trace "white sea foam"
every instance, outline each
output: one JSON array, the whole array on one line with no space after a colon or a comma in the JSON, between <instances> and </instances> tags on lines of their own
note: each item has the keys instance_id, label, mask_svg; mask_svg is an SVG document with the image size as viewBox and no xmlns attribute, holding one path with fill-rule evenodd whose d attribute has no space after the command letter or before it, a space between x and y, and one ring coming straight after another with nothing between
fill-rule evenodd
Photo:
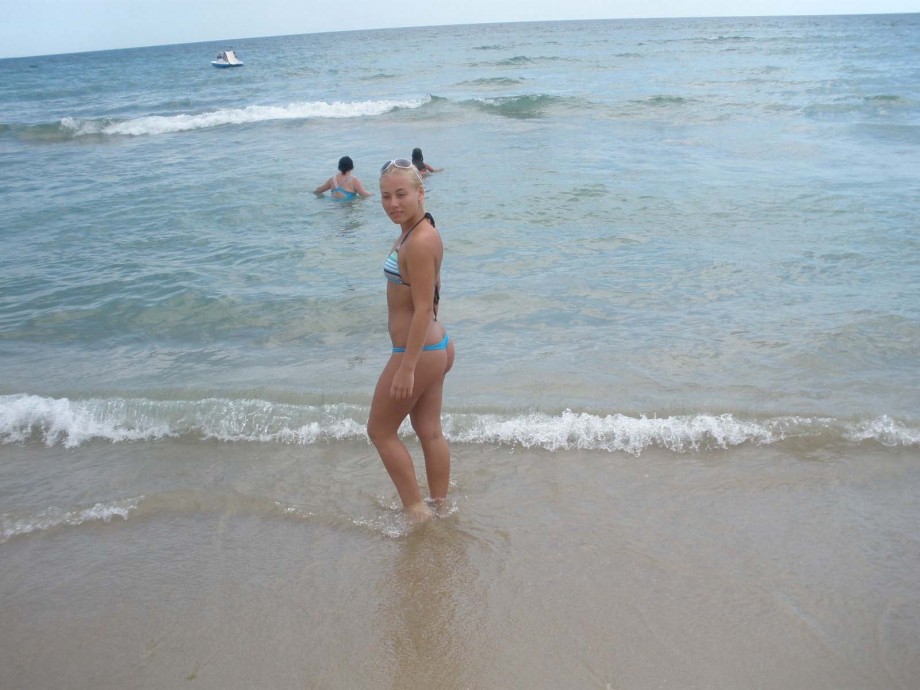
<instances>
[{"instance_id":1,"label":"white sea foam","mask_svg":"<svg viewBox=\"0 0 920 690\"><path fill-rule=\"evenodd\" d=\"M299 405L258 400L208 399L197 400L101 399L73 400L27 395L0 396L0 443L41 442L49 446L77 447L93 439L115 442L138 441L181 437L250 443L279 443L303 445L343 441L366 441L367 407L353 404ZM446 436L454 443L506 445L549 450L601 450L639 454L652 447L679 453L728 448L746 444L769 445L793 438L852 443L875 442L890 447L920 446L920 429L886 416L857 421L815 417L786 416L744 420L730 413L673 415L665 417L612 414L604 415L566 410L559 414L527 413L490 414L470 412L444 413L443 420ZM412 433L407 420L401 432Z\"/></svg>"},{"instance_id":2,"label":"white sea foam","mask_svg":"<svg viewBox=\"0 0 920 690\"><path fill-rule=\"evenodd\" d=\"M19 442L38 437L49 447L59 443L70 449L95 438L117 441L148 440L165 437L171 434L169 423L158 418L158 411L154 408L146 412L136 401L117 399L72 401L66 398L57 399L31 395L0 396L0 441L5 443Z\"/></svg>"},{"instance_id":3,"label":"white sea foam","mask_svg":"<svg viewBox=\"0 0 920 690\"><path fill-rule=\"evenodd\" d=\"M847 426L844 435L846 439L856 443L868 440L875 441L887 447L897 447L916 446L920 445L920 429L909 427L887 416L883 416L875 419L854 423Z\"/></svg>"},{"instance_id":4,"label":"white sea foam","mask_svg":"<svg viewBox=\"0 0 920 690\"><path fill-rule=\"evenodd\" d=\"M241 108L221 109L202 113L190 114L184 113L167 116L146 116L121 122L108 119L84 120L66 117L61 120L60 127L74 136L95 135L119 135L134 136L153 135L208 128L225 125L237 125L279 120L328 119L376 116L398 109L415 109L431 101L431 96L421 98L398 100L374 100L354 102L302 102L279 106L253 105Z\"/></svg>"},{"instance_id":5,"label":"white sea foam","mask_svg":"<svg viewBox=\"0 0 920 690\"><path fill-rule=\"evenodd\" d=\"M46 531L57 527L74 526L89 522L110 522L112 518L117 517L127 520L131 512L136 510L143 497L105 503L97 503L90 507L67 511L51 507L30 515L0 514L0 543L4 543L14 537L40 531Z\"/></svg>"},{"instance_id":6,"label":"white sea foam","mask_svg":"<svg viewBox=\"0 0 920 690\"><path fill-rule=\"evenodd\" d=\"M0 397L0 443L43 442L46 446L62 445L70 449L94 439L115 442L153 440L174 437L193 437L231 442L275 442L309 445L321 442L365 438L366 408L344 404L335 404L319 406L282 404L259 400L206 399L161 401L145 399L92 399L80 400L58 399L24 394Z\"/></svg>"},{"instance_id":7,"label":"white sea foam","mask_svg":"<svg viewBox=\"0 0 920 690\"><path fill-rule=\"evenodd\" d=\"M560 415L534 414L504 418L492 415L482 416L473 424L456 434L456 441L518 445L528 448L537 447L552 451L561 450L602 450L626 452L637 455L651 446L662 447L677 452L696 450L705 447L725 448L746 443L769 444L784 438L783 423L766 423L737 420L731 414L674 416L664 418L632 417L620 414L601 416L567 410Z\"/></svg>"}]
</instances>

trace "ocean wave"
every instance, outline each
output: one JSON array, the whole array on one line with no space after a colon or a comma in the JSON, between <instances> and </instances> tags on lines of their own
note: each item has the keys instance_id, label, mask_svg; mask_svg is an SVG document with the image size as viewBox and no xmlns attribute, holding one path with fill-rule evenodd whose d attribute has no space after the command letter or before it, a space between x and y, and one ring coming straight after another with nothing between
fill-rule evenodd
<instances>
[{"instance_id":1,"label":"ocean wave","mask_svg":"<svg viewBox=\"0 0 920 690\"><path fill-rule=\"evenodd\" d=\"M730 42L766 42L763 37L757 37L742 35L729 35L716 34L705 36L690 36L675 38L653 39L649 39L648 43L661 45L685 43L696 44L704 44Z\"/></svg>"},{"instance_id":2,"label":"ocean wave","mask_svg":"<svg viewBox=\"0 0 920 690\"><path fill-rule=\"evenodd\" d=\"M374 100L354 102L302 102L279 106L253 105L242 108L231 108L191 114L187 113L165 116L151 115L123 121L117 121L110 118L84 119L65 117L59 122L60 133L73 137L92 135L111 135L134 136L154 135L209 128L226 125L236 125L285 120L327 119L363 117L382 115L399 109L416 109L432 101L430 95L423 98L396 100Z\"/></svg>"},{"instance_id":3,"label":"ocean wave","mask_svg":"<svg viewBox=\"0 0 920 690\"><path fill-rule=\"evenodd\" d=\"M103 399L72 400L23 394L0 396L0 443L39 443L74 448L92 441L131 442L179 438L251 443L277 443L299 445L366 440L367 406L344 403L305 405L260 400L213 398L197 400ZM444 433L453 443L493 445L559 450L601 450L639 455L652 447L680 453L729 448L742 445L770 445L788 440L811 439L815 444L872 442L888 447L920 447L920 428L885 415L866 419L845 419L793 416L745 419L730 413L702 413L670 416L607 414L566 410L558 414L510 412L505 414L473 412L452 412L443 414ZM401 432L412 433L407 421Z\"/></svg>"},{"instance_id":4,"label":"ocean wave","mask_svg":"<svg viewBox=\"0 0 920 690\"><path fill-rule=\"evenodd\" d=\"M16 537L63 528L76 527L98 523L108 523L117 517L127 521L131 518L141 520L162 514L221 513L231 512L253 514L288 513L284 505L275 500L254 496L247 496L238 492L212 493L186 489L168 491L158 494L98 502L91 506L66 508L54 506L32 511L26 510L0 515L0 545ZM303 519L308 517L309 513L304 512L297 516Z\"/></svg>"},{"instance_id":5,"label":"ocean wave","mask_svg":"<svg viewBox=\"0 0 920 690\"><path fill-rule=\"evenodd\" d=\"M542 117L550 107L569 105L575 107L579 103L574 99L540 93L511 96L483 98L476 98L469 102L475 107L486 112L512 118L527 119Z\"/></svg>"},{"instance_id":6,"label":"ocean wave","mask_svg":"<svg viewBox=\"0 0 920 690\"><path fill-rule=\"evenodd\" d=\"M509 418L483 416L457 435L457 441L517 445L527 448L536 447L551 451L564 450L596 450L621 451L636 455L651 447L662 447L677 453L708 448L726 448L748 443L771 444L783 438L793 424L786 420L777 420L765 423L737 420L731 414L674 416L663 418L633 417L620 414L602 416L565 410L561 415L534 414Z\"/></svg>"},{"instance_id":7,"label":"ocean wave","mask_svg":"<svg viewBox=\"0 0 920 690\"><path fill-rule=\"evenodd\" d=\"M161 401L146 399L100 399L70 400L28 395L0 396L0 443L18 443L37 441L49 446L62 445L67 448L77 447L92 440L103 440L113 442L152 441L170 438L193 437L231 442L275 442L311 445L320 442L365 437L364 422L359 420L362 409L349 405L301 406L253 400L207 399L191 401Z\"/></svg>"},{"instance_id":8,"label":"ocean wave","mask_svg":"<svg viewBox=\"0 0 920 690\"><path fill-rule=\"evenodd\" d=\"M825 443L839 441L854 443L872 441L888 447L920 446L920 428L910 426L886 416L868 420L847 420L794 416L784 416L765 419L742 419L730 413L657 416L613 414L604 415L566 410L554 415L539 413L504 416L475 414L466 418L462 415L449 415L445 422L445 432L453 442L518 446L552 451L567 450L601 450L639 455L649 448L660 448L676 453L683 453L748 445L770 445L793 439L809 438Z\"/></svg>"},{"instance_id":9,"label":"ocean wave","mask_svg":"<svg viewBox=\"0 0 920 690\"><path fill-rule=\"evenodd\" d=\"M691 101L683 97L666 95L656 95L644 99L631 101L630 104L637 106L659 107L682 106L687 104Z\"/></svg>"},{"instance_id":10,"label":"ocean wave","mask_svg":"<svg viewBox=\"0 0 920 690\"><path fill-rule=\"evenodd\" d=\"M867 117L878 117L896 114L902 115L916 110L919 104L916 100L896 94L877 94L856 98L840 98L830 101L812 103L804 107L802 111L806 116L818 119L857 115Z\"/></svg>"},{"instance_id":11,"label":"ocean wave","mask_svg":"<svg viewBox=\"0 0 920 690\"><path fill-rule=\"evenodd\" d=\"M885 415L874 419L863 421L859 421L849 424L844 430L844 436L847 440L857 443L865 441L874 441L888 447L911 446L920 446L920 429L907 427L902 423Z\"/></svg>"},{"instance_id":12,"label":"ocean wave","mask_svg":"<svg viewBox=\"0 0 920 690\"><path fill-rule=\"evenodd\" d=\"M124 500L118 500L104 503L100 502L88 507L69 510L50 507L31 514L19 514L9 513L0 515L0 543L4 543L15 537L36 532L42 532L61 527L70 527L97 522L109 523L115 516L127 520L131 512L136 511L142 497L137 497Z\"/></svg>"},{"instance_id":13,"label":"ocean wave","mask_svg":"<svg viewBox=\"0 0 920 690\"><path fill-rule=\"evenodd\" d=\"M758 40L754 37L741 35L711 35L713 36L702 37L694 40L698 42L752 42Z\"/></svg>"},{"instance_id":14,"label":"ocean wave","mask_svg":"<svg viewBox=\"0 0 920 690\"><path fill-rule=\"evenodd\" d=\"M395 79L400 76L396 73L386 73L382 72L376 74L358 77L359 81L377 81Z\"/></svg>"},{"instance_id":15,"label":"ocean wave","mask_svg":"<svg viewBox=\"0 0 920 690\"><path fill-rule=\"evenodd\" d=\"M249 495L235 491L205 491L194 489L173 489L161 492L124 499L114 499L85 506L62 508L58 506L0 514L0 545L19 537L69 528L76 528L109 523L115 518L143 521L165 515L251 515L270 516L304 522L317 522L339 527L353 527L378 533L390 538L401 538L412 530L413 524L406 516L397 498L378 496L374 508L350 515L318 509L263 495ZM436 518L446 518L458 512L458 503L454 497L439 507L432 506Z\"/></svg>"},{"instance_id":16,"label":"ocean wave","mask_svg":"<svg viewBox=\"0 0 920 690\"><path fill-rule=\"evenodd\" d=\"M518 55L494 61L480 62L470 65L476 67L500 68L529 66L554 62L569 62L574 61L570 58L557 56L534 56Z\"/></svg>"},{"instance_id":17,"label":"ocean wave","mask_svg":"<svg viewBox=\"0 0 920 690\"><path fill-rule=\"evenodd\" d=\"M489 77L485 78L480 78L459 82L456 86L496 87L518 86L525 81L521 78L501 77Z\"/></svg>"}]
</instances>

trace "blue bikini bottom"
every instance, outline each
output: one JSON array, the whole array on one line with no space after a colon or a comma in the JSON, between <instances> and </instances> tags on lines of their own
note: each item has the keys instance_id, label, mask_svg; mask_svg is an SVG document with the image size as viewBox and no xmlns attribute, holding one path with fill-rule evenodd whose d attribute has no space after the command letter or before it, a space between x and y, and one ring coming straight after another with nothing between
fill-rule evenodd
<instances>
[{"instance_id":1,"label":"blue bikini bottom","mask_svg":"<svg viewBox=\"0 0 920 690\"><path fill-rule=\"evenodd\" d=\"M445 332L444 338L436 344L426 345L421 349L424 351L431 351L447 349L449 338L447 333ZM404 353L407 349L404 347L393 347L392 352L395 353Z\"/></svg>"}]
</instances>

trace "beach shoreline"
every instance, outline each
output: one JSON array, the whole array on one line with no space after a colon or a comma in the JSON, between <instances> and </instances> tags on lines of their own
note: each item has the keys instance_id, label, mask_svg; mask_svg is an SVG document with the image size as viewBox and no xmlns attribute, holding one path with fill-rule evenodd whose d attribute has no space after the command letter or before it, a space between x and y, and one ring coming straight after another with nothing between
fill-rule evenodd
<instances>
[{"instance_id":1,"label":"beach shoreline","mask_svg":"<svg viewBox=\"0 0 920 690\"><path fill-rule=\"evenodd\" d=\"M454 450L455 477L450 515L413 530L401 526L397 502L367 444L314 448L237 448L205 442L162 451L181 460L181 482L168 478L127 514L15 536L3 545L0 683L3 687L134 688L174 687L187 681L206 688L276 687L491 687L711 687L908 688L919 671L916 634L920 605L920 587L913 576L920 564L911 525L917 524L920 473L914 449L855 448L845 455L802 457L750 447L700 454L654 450L641 454L462 446ZM71 464L104 460L133 449L118 443L61 452ZM108 481L132 494L141 488L138 466L151 461L142 451ZM308 499L324 489L333 495L315 505ZM6 447L14 456L30 454L27 448Z\"/></svg>"}]
</instances>

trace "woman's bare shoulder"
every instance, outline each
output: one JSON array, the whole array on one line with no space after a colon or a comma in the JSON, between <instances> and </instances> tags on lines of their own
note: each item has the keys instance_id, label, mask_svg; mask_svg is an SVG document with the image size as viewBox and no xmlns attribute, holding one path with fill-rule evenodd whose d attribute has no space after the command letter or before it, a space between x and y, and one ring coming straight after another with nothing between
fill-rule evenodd
<instances>
[{"instance_id":1,"label":"woman's bare shoulder","mask_svg":"<svg viewBox=\"0 0 920 690\"><path fill-rule=\"evenodd\" d=\"M434 254L439 256L442 251L442 243L439 231L427 221L417 228L409 239L405 244L409 256L417 256L421 257L427 254Z\"/></svg>"}]
</instances>

